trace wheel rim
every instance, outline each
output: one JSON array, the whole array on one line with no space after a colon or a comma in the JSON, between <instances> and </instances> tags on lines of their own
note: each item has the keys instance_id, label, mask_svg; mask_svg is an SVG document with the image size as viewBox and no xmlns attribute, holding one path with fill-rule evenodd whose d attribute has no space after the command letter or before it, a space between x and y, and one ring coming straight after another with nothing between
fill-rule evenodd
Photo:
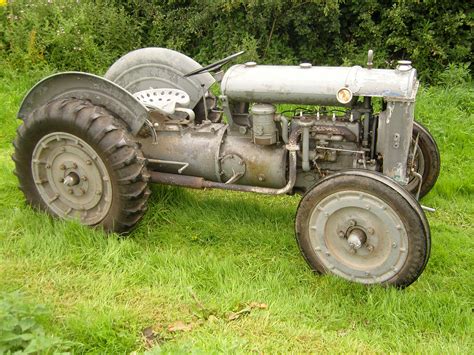
<instances>
[{"instance_id":1,"label":"wheel rim","mask_svg":"<svg viewBox=\"0 0 474 355\"><path fill-rule=\"evenodd\" d=\"M415 145L415 141L416 140L412 139L411 152L408 157L408 163L409 163L407 171L409 175L409 181L406 188L410 191L414 191L420 182L419 183L419 179L412 174L412 170L416 172L423 176L425 169L425 159L419 143L416 148L415 158L413 160L413 153Z\"/></svg>"},{"instance_id":2,"label":"wheel rim","mask_svg":"<svg viewBox=\"0 0 474 355\"><path fill-rule=\"evenodd\" d=\"M328 196L319 202L312 211L309 223L309 231L311 244L324 267L333 273L346 279L367 284L379 283L387 281L396 275L404 264L407 258L408 239L406 230L402 221L395 211L383 200L366 192L346 190Z\"/></svg>"},{"instance_id":3,"label":"wheel rim","mask_svg":"<svg viewBox=\"0 0 474 355\"><path fill-rule=\"evenodd\" d=\"M39 140L33 152L31 165L33 178L39 193L47 206L60 217L68 219L79 219L83 224L92 225L99 223L108 214L112 201L112 187L109 174L102 160L93 148L83 140L71 134L63 132L54 132L43 137Z\"/></svg>"}]
</instances>

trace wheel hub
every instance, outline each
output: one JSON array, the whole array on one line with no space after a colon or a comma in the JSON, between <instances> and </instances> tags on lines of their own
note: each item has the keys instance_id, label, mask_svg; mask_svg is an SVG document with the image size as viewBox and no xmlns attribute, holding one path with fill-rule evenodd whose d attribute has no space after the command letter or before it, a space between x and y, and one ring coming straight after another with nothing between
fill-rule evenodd
<instances>
[{"instance_id":1,"label":"wheel hub","mask_svg":"<svg viewBox=\"0 0 474 355\"><path fill-rule=\"evenodd\" d=\"M32 158L32 173L39 193L48 207L61 217L79 219L84 224L91 225L99 223L107 214L110 208L112 200L112 188L109 174L103 162L92 147L83 140L71 134L63 132L55 132L41 138L35 147Z\"/></svg>"},{"instance_id":2,"label":"wheel hub","mask_svg":"<svg viewBox=\"0 0 474 355\"><path fill-rule=\"evenodd\" d=\"M78 184L80 180L79 176L76 173L72 172L66 176L63 180L64 185L69 186L74 186Z\"/></svg>"},{"instance_id":3,"label":"wheel hub","mask_svg":"<svg viewBox=\"0 0 474 355\"><path fill-rule=\"evenodd\" d=\"M310 233L311 243L316 253L326 269L347 279L368 284L384 282L393 277L401 268L407 257L408 238L402 222L397 214L386 202L370 193L346 190L330 195L322 200L314 209L310 218Z\"/></svg>"},{"instance_id":4,"label":"wheel hub","mask_svg":"<svg viewBox=\"0 0 474 355\"><path fill-rule=\"evenodd\" d=\"M350 233L347 238L347 241L349 245L352 249L359 249L366 243L367 239L367 237L365 233L362 229L358 228L354 228Z\"/></svg>"}]
</instances>

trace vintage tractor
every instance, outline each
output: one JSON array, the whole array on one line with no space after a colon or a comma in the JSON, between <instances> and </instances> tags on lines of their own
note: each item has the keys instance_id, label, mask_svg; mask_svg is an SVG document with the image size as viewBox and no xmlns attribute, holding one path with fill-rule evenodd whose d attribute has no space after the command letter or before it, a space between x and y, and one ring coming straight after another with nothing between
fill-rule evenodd
<instances>
[{"instance_id":1,"label":"vintage tractor","mask_svg":"<svg viewBox=\"0 0 474 355\"><path fill-rule=\"evenodd\" d=\"M305 63L295 66L257 65L254 61L232 66L224 73L221 68L241 52L204 67L182 53L162 48L145 48L128 53L112 65L104 77L78 72L59 73L43 79L30 90L22 102L18 115L24 121L18 129L13 157L21 189L31 205L61 218L78 220L83 224L121 233L129 231L143 216L150 193L148 184L157 183L203 189L215 188L275 195L303 193L296 215L296 239L304 257L314 271L334 274L355 282L405 287L415 281L425 268L430 252L430 229L423 210L417 200L432 188L439 174L440 157L435 141L424 127L414 121L414 107L418 84L415 70L408 61L399 61L396 69L373 69L371 50L367 67L320 67ZM210 86L220 81L220 94L218 98L211 93ZM381 106L381 113L374 113L373 104Z\"/></svg>"}]
</instances>

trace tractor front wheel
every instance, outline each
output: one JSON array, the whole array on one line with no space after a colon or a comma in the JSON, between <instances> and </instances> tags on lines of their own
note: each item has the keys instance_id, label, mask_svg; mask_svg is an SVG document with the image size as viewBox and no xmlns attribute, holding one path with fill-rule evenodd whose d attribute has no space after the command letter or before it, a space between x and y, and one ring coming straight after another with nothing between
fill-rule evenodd
<instances>
[{"instance_id":1,"label":"tractor front wheel","mask_svg":"<svg viewBox=\"0 0 474 355\"><path fill-rule=\"evenodd\" d=\"M422 272L428 260L430 248L430 231L425 215L414 197L392 180L380 174L364 171L350 171L332 175L320 181L302 198L297 211L295 225L297 242L304 257L313 270L320 273L330 273L354 282L365 284L379 284L406 287L416 280Z\"/></svg>"},{"instance_id":2,"label":"tractor front wheel","mask_svg":"<svg viewBox=\"0 0 474 355\"><path fill-rule=\"evenodd\" d=\"M440 153L435 140L430 133L424 126L417 122L414 122L413 128L412 143L410 149L410 154L408 158L409 180L406 189L416 196L419 189L419 198L424 196L434 187L440 172ZM418 177L413 174L412 171L418 173L422 179L421 185Z\"/></svg>"}]
</instances>

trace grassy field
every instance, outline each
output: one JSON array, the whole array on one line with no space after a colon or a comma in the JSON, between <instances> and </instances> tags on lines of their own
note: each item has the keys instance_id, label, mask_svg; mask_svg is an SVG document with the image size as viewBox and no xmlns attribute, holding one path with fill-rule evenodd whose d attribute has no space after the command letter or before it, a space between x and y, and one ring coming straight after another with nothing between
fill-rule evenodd
<instances>
[{"instance_id":1,"label":"grassy field","mask_svg":"<svg viewBox=\"0 0 474 355\"><path fill-rule=\"evenodd\" d=\"M12 173L11 144L18 122L15 115L22 97L30 86L45 73L33 71L30 75L0 74L0 333L7 320L19 323L30 316L30 326L24 325L24 333L30 333L37 347L78 352L113 353L148 352L152 353L203 352L395 352L472 353L474 349L473 335L474 277L474 91L471 86L444 88L422 88L416 109L418 119L428 127L439 143L442 159L442 171L437 185L421 203L436 208L436 212L428 215L432 232L432 249L430 262L420 279L404 291L352 284L333 277L313 275L301 257L294 239L293 223L298 197L272 197L216 191L198 191L158 186L154 187L149 210L137 229L126 239L92 230L71 222L58 221L28 208ZM0 352L8 341L0 334ZM45 310L36 310L36 304L44 304Z\"/></svg>"}]
</instances>

